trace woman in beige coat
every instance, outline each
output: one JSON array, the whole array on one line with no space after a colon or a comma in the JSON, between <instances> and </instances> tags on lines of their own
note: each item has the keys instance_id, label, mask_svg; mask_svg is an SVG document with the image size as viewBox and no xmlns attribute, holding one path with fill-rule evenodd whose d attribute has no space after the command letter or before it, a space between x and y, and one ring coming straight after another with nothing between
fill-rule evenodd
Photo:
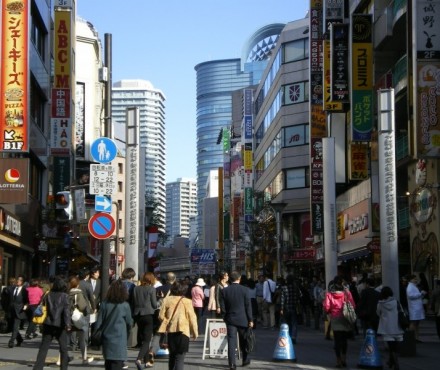
<instances>
[{"instance_id":1,"label":"woman in beige coat","mask_svg":"<svg viewBox=\"0 0 440 370\"><path fill-rule=\"evenodd\" d=\"M197 318L193 308L191 299L185 298L184 295L188 287L177 282L171 285L170 294L164 300L159 313L159 318L161 324L158 330L159 333L167 333L167 337L169 353L169 370L183 370L185 356L189 349L189 340L191 336L195 340L198 334Z\"/></svg>"}]
</instances>

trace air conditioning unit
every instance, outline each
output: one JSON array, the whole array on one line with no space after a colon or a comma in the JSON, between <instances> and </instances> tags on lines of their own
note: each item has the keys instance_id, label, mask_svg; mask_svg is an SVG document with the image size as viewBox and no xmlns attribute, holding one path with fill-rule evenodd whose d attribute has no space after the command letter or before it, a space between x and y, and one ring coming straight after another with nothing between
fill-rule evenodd
<instances>
[{"instance_id":1,"label":"air conditioning unit","mask_svg":"<svg viewBox=\"0 0 440 370\"><path fill-rule=\"evenodd\" d=\"M99 69L99 81L104 83L108 81L108 69L107 67L103 67Z\"/></svg>"}]
</instances>

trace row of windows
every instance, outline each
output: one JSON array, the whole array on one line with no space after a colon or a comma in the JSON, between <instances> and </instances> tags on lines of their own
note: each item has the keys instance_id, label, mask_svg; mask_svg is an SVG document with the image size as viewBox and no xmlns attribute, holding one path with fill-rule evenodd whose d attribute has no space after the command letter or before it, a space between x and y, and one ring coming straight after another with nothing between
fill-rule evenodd
<instances>
[{"instance_id":1,"label":"row of windows","mask_svg":"<svg viewBox=\"0 0 440 370\"><path fill-rule=\"evenodd\" d=\"M254 110L255 108L254 114L257 115L263 103L265 98L270 90L277 74L282 64L299 61L300 60L307 59L309 56L309 41L307 37L303 39L297 40L290 42L282 44L282 45L274 59L269 72L264 82L263 88L261 90L256 100Z\"/></svg>"},{"instance_id":2,"label":"row of windows","mask_svg":"<svg viewBox=\"0 0 440 370\"><path fill-rule=\"evenodd\" d=\"M282 106L302 103L309 100L309 85L308 81L303 81L291 84L285 85L281 87L271 106L263 119L262 124L258 128L255 134L255 144L257 148L262 141L265 134L268 130L275 118L281 107Z\"/></svg>"}]
</instances>

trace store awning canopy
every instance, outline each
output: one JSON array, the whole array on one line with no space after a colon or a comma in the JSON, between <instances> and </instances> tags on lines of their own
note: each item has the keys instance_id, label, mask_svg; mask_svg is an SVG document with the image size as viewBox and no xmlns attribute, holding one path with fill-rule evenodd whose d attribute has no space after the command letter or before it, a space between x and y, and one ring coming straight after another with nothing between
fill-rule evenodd
<instances>
[{"instance_id":1,"label":"store awning canopy","mask_svg":"<svg viewBox=\"0 0 440 370\"><path fill-rule=\"evenodd\" d=\"M350 251L343 254L339 254L338 257L338 261L345 261L354 259L368 256L371 252L370 250L365 247L359 249Z\"/></svg>"}]
</instances>

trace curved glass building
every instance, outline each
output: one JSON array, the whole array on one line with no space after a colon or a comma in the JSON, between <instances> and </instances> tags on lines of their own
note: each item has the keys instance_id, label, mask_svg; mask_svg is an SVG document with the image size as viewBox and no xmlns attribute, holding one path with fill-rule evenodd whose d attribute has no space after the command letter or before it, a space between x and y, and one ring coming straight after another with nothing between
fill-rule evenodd
<instances>
[{"instance_id":1,"label":"curved glass building","mask_svg":"<svg viewBox=\"0 0 440 370\"><path fill-rule=\"evenodd\" d=\"M243 47L242 58L209 61L195 65L197 94L197 176L198 198L198 216L197 220L199 236L203 235L201 228L202 222L202 206L206 191L206 183L210 170L215 170L223 166L223 147L218 141L221 130L230 128L232 117L232 92L258 83L271 55L271 51L275 46L279 36L285 25L278 23L263 27L253 34ZM199 247L210 247L203 245L203 236L199 240Z\"/></svg>"}]
</instances>

